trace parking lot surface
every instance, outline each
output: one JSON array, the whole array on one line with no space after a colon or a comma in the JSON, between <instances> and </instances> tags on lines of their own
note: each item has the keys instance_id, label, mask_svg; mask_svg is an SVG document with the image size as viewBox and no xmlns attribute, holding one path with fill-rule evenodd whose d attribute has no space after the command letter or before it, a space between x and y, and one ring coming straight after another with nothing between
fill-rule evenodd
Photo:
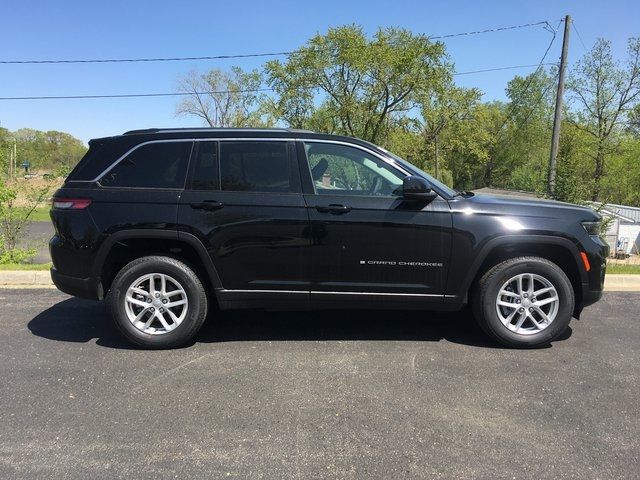
<instances>
[{"instance_id":1,"label":"parking lot surface","mask_svg":"<svg viewBox=\"0 0 640 480\"><path fill-rule=\"evenodd\" d=\"M429 315L419 312L346 312L283 313L241 312L219 314L211 318L193 345L170 351L145 351L128 347L113 330L104 304L71 298L54 290L0 290L0 478L154 478L302 478L638 478L640 467L640 293L610 293L572 322L572 330L549 348L534 350L506 350L486 340L467 314Z\"/></svg>"}]
</instances>

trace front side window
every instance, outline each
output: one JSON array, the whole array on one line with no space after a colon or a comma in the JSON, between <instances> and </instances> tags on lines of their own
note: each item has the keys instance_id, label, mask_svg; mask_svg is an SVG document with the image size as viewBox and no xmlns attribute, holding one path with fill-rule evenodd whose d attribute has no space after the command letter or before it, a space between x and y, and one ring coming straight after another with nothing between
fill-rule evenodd
<instances>
[{"instance_id":1,"label":"front side window","mask_svg":"<svg viewBox=\"0 0 640 480\"><path fill-rule=\"evenodd\" d=\"M312 179L316 193L321 194L372 196L401 196L402 192L403 174L376 157L358 148L334 144L309 142L305 144L305 149L309 163Z\"/></svg>"},{"instance_id":2,"label":"front side window","mask_svg":"<svg viewBox=\"0 0 640 480\"><path fill-rule=\"evenodd\" d=\"M184 185L189 158L193 142L185 141L183 142L157 142L140 146L123 159L100 179L100 185L107 187L182 189Z\"/></svg>"},{"instance_id":3,"label":"front side window","mask_svg":"<svg viewBox=\"0 0 640 480\"><path fill-rule=\"evenodd\" d=\"M271 141L222 141L220 145L220 167L221 189L225 191L274 192L292 192L297 190L292 181L293 177L289 158L287 142Z\"/></svg>"}]
</instances>

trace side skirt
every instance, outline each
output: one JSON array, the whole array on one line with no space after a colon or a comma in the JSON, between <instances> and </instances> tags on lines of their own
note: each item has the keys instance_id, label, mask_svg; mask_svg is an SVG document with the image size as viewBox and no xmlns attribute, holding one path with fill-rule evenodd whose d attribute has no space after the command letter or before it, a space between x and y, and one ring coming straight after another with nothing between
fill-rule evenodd
<instances>
[{"instance_id":1,"label":"side skirt","mask_svg":"<svg viewBox=\"0 0 640 480\"><path fill-rule=\"evenodd\" d=\"M417 310L456 311L463 307L463 303L446 301L449 296L438 294L421 294L350 292L265 290L236 290L218 289L216 292L220 308L224 310L241 309L295 310L332 309L360 309Z\"/></svg>"}]
</instances>

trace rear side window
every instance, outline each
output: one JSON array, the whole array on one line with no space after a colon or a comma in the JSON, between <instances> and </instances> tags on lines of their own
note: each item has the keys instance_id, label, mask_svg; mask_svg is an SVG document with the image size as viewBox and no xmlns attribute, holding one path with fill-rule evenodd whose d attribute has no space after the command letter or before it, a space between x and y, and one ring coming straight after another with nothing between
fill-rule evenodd
<instances>
[{"instance_id":1,"label":"rear side window","mask_svg":"<svg viewBox=\"0 0 640 480\"><path fill-rule=\"evenodd\" d=\"M287 142L271 141L247 141L245 142L220 142L220 167L221 189L225 191L276 192L299 192L299 175L290 159Z\"/></svg>"},{"instance_id":2,"label":"rear side window","mask_svg":"<svg viewBox=\"0 0 640 480\"><path fill-rule=\"evenodd\" d=\"M158 188L179 189L184 187L187 168L192 145L190 141L182 142L160 142L143 145L129 154L101 178L100 185L107 187L150 188Z\"/></svg>"}]
</instances>

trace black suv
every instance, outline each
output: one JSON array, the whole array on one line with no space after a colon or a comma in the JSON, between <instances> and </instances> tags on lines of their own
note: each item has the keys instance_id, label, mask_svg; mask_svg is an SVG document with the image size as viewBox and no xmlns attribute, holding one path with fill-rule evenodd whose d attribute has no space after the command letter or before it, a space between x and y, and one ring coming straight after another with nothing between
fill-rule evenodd
<instances>
[{"instance_id":1,"label":"black suv","mask_svg":"<svg viewBox=\"0 0 640 480\"><path fill-rule=\"evenodd\" d=\"M601 297L608 248L598 235L600 216L590 209L557 202L494 197L453 190L386 150L358 139L295 130L199 129L147 129L90 141L90 149L55 195L51 215L56 232L50 243L53 282L65 293L91 299L108 299L115 324L126 338L139 345L160 348L184 344L198 332L209 310L248 308L279 309L362 308L456 310L470 303L481 327L499 342L511 346L535 346L545 344L562 334L572 318Z\"/></svg>"}]
</instances>

